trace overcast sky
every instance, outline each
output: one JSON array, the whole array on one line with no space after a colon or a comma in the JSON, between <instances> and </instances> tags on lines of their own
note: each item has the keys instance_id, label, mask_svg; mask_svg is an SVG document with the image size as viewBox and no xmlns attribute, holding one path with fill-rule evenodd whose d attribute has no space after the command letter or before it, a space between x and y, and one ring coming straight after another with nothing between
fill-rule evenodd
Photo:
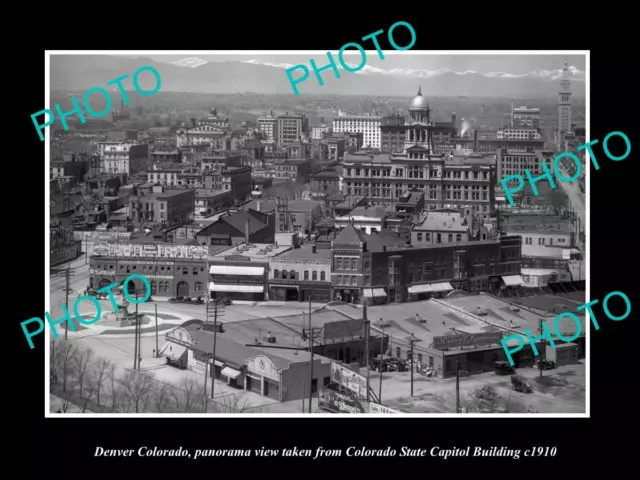
<instances>
[{"instance_id":1,"label":"overcast sky","mask_svg":"<svg viewBox=\"0 0 640 480\"><path fill-rule=\"evenodd\" d=\"M522 74L534 69L541 69L550 70L562 68L565 57L571 66L584 70L586 66L586 57L582 55L559 55L555 54L539 55L528 55L524 53L513 55L486 55L482 54L464 55L442 55L434 54L400 55L385 51L385 59L381 61L374 50L372 55L367 55L367 65L386 69L405 68L435 70L444 68L460 72L470 70L486 73L499 71L507 73ZM181 54L175 55L149 54L143 54L157 61L169 63L187 57L196 57L211 62L240 61L253 59L273 63L308 64L309 58L314 58L319 65L323 65L322 61L323 55L298 54L252 55L243 54L219 55L203 54L195 51L189 55ZM136 57L144 55L126 55Z\"/></svg>"}]
</instances>

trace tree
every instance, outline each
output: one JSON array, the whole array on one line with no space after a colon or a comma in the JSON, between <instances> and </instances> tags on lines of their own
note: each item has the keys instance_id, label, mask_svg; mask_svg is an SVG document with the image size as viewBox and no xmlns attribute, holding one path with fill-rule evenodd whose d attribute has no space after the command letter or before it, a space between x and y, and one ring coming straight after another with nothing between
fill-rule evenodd
<instances>
[{"instance_id":1,"label":"tree","mask_svg":"<svg viewBox=\"0 0 640 480\"><path fill-rule=\"evenodd\" d=\"M182 378L181 387L183 392L183 396L185 403L185 409L186 413L191 413L191 409L196 398L201 390L198 383L192 378L186 376Z\"/></svg>"},{"instance_id":2,"label":"tree","mask_svg":"<svg viewBox=\"0 0 640 480\"><path fill-rule=\"evenodd\" d=\"M246 397L236 394L234 395L228 395L223 397L218 400L213 404L213 408L214 412L219 413L241 413L249 409L249 403Z\"/></svg>"},{"instance_id":3,"label":"tree","mask_svg":"<svg viewBox=\"0 0 640 480\"><path fill-rule=\"evenodd\" d=\"M88 405L91 399L95 395L97 388L97 384L95 375L88 375L86 381L86 385L87 389L86 390L87 394L84 398L84 402L82 408L82 413L85 413Z\"/></svg>"},{"instance_id":4,"label":"tree","mask_svg":"<svg viewBox=\"0 0 640 480\"><path fill-rule=\"evenodd\" d=\"M67 383L69 376L72 372L75 361L75 357L77 356L77 348L67 341L63 340L63 341L58 342L59 345L57 349L59 353L60 368L62 369L63 377L63 392L67 392Z\"/></svg>"},{"instance_id":5,"label":"tree","mask_svg":"<svg viewBox=\"0 0 640 480\"><path fill-rule=\"evenodd\" d=\"M60 348L56 348L56 341L51 339L50 346L50 377L51 383L56 384L58 383L62 375L61 354Z\"/></svg>"},{"instance_id":6,"label":"tree","mask_svg":"<svg viewBox=\"0 0 640 480\"><path fill-rule=\"evenodd\" d=\"M95 373L96 393L96 400L99 407L100 405L100 397L102 386L109 376L111 363L110 360L100 359L96 365Z\"/></svg>"},{"instance_id":7,"label":"tree","mask_svg":"<svg viewBox=\"0 0 640 480\"><path fill-rule=\"evenodd\" d=\"M112 412L116 410L118 403L118 394L115 387L115 365L111 365L109 376L111 380L111 397L112 395L111 403L111 408Z\"/></svg>"},{"instance_id":8,"label":"tree","mask_svg":"<svg viewBox=\"0 0 640 480\"><path fill-rule=\"evenodd\" d=\"M65 394L62 398L63 401L62 406L62 413L66 413L71 403L70 401L72 393L71 391L70 391L65 393Z\"/></svg>"},{"instance_id":9,"label":"tree","mask_svg":"<svg viewBox=\"0 0 640 480\"><path fill-rule=\"evenodd\" d=\"M125 376L124 382L125 388L125 400L126 398L125 408L128 413L132 406L135 410L135 413L140 413L145 411L148 403L150 393L154 384L154 377L153 373L147 372L140 372L132 370L129 370Z\"/></svg>"},{"instance_id":10,"label":"tree","mask_svg":"<svg viewBox=\"0 0 640 480\"><path fill-rule=\"evenodd\" d=\"M76 366L78 374L78 381L80 397L83 398L84 388L84 382L86 378L87 371L88 371L91 365L91 361L93 354L93 350L87 349L79 352L75 357Z\"/></svg>"},{"instance_id":11,"label":"tree","mask_svg":"<svg viewBox=\"0 0 640 480\"><path fill-rule=\"evenodd\" d=\"M157 413L163 413L165 408L168 401L168 397L170 392L170 388L168 384L163 384L160 388L160 384L156 384L156 386L154 390L155 394L155 408Z\"/></svg>"},{"instance_id":12,"label":"tree","mask_svg":"<svg viewBox=\"0 0 640 480\"><path fill-rule=\"evenodd\" d=\"M469 393L469 401L466 406L467 413L497 413L499 410L501 397L500 396L492 385L486 385L479 388L474 391Z\"/></svg>"}]
</instances>

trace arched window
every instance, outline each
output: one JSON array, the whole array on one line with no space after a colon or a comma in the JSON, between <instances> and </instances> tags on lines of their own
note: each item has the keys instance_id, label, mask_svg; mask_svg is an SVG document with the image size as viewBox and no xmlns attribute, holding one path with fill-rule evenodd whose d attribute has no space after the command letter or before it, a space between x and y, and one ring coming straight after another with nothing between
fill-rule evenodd
<instances>
[{"instance_id":1,"label":"arched window","mask_svg":"<svg viewBox=\"0 0 640 480\"><path fill-rule=\"evenodd\" d=\"M279 279L280 277L280 271L277 269L275 269L274 272L274 278Z\"/></svg>"},{"instance_id":2,"label":"arched window","mask_svg":"<svg viewBox=\"0 0 640 480\"><path fill-rule=\"evenodd\" d=\"M195 282L195 290L199 292L202 291L203 291L203 283L201 282Z\"/></svg>"},{"instance_id":3,"label":"arched window","mask_svg":"<svg viewBox=\"0 0 640 480\"><path fill-rule=\"evenodd\" d=\"M291 270L290 273L290 279L294 280L295 278L296 280L296 272L293 270Z\"/></svg>"},{"instance_id":4,"label":"arched window","mask_svg":"<svg viewBox=\"0 0 640 480\"><path fill-rule=\"evenodd\" d=\"M288 271L284 270L282 272L282 278L284 279L288 279Z\"/></svg>"},{"instance_id":5,"label":"arched window","mask_svg":"<svg viewBox=\"0 0 640 480\"><path fill-rule=\"evenodd\" d=\"M156 282L155 280L151 280L150 284L151 286L151 291L152 295L157 293L157 289Z\"/></svg>"},{"instance_id":6,"label":"arched window","mask_svg":"<svg viewBox=\"0 0 640 480\"><path fill-rule=\"evenodd\" d=\"M313 281L317 281L317 271L313 271L312 274L312 279Z\"/></svg>"},{"instance_id":7,"label":"arched window","mask_svg":"<svg viewBox=\"0 0 640 480\"><path fill-rule=\"evenodd\" d=\"M306 270L304 272L304 280L309 280L309 272L310 271Z\"/></svg>"},{"instance_id":8,"label":"arched window","mask_svg":"<svg viewBox=\"0 0 640 480\"><path fill-rule=\"evenodd\" d=\"M325 271L321 271L320 277L321 281L325 281L326 280L326 276Z\"/></svg>"}]
</instances>

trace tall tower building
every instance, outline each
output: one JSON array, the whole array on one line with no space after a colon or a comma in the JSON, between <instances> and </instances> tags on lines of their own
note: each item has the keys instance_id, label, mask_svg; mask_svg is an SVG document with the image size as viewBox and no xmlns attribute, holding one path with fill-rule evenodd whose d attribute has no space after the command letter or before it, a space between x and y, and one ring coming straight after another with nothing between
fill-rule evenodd
<instances>
[{"instance_id":1,"label":"tall tower building","mask_svg":"<svg viewBox=\"0 0 640 480\"><path fill-rule=\"evenodd\" d=\"M405 147L405 152L412 147L420 147L425 150L428 155L433 152L432 130L433 124L430 119L430 107L426 99L421 92L421 87L419 87L417 94L412 100L409 106L410 119L408 124L406 124Z\"/></svg>"},{"instance_id":2,"label":"tall tower building","mask_svg":"<svg viewBox=\"0 0 640 480\"><path fill-rule=\"evenodd\" d=\"M562 77L560 84L560 89L558 93L558 131L559 145L560 149L564 148L564 143L565 135L571 131L571 82L569 77L569 73L567 61L565 59Z\"/></svg>"}]
</instances>

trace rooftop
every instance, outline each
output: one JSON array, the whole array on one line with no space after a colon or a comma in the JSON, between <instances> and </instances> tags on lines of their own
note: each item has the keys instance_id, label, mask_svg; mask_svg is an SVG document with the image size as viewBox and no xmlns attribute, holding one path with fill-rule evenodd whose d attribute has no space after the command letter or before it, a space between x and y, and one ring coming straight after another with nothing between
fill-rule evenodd
<instances>
[{"instance_id":1,"label":"rooftop","mask_svg":"<svg viewBox=\"0 0 640 480\"><path fill-rule=\"evenodd\" d=\"M337 172L333 171L322 171L311 175L312 180L313 179L319 179L323 178L332 179L336 179L336 180L340 178L340 176Z\"/></svg>"},{"instance_id":2,"label":"rooftop","mask_svg":"<svg viewBox=\"0 0 640 480\"><path fill-rule=\"evenodd\" d=\"M387 212L385 208L380 206L374 207L357 207L355 208L347 214L336 218L336 220L340 220L343 221L351 219L357 220L366 219L381 219L387 217Z\"/></svg>"},{"instance_id":3,"label":"rooftop","mask_svg":"<svg viewBox=\"0 0 640 480\"><path fill-rule=\"evenodd\" d=\"M421 224L414 226L413 231L447 231L464 233L469 229L468 225L462 225L465 219L460 212L456 211L439 212L433 211L428 211Z\"/></svg>"},{"instance_id":4,"label":"rooftop","mask_svg":"<svg viewBox=\"0 0 640 480\"><path fill-rule=\"evenodd\" d=\"M313 245L309 243L306 244L303 244L300 248L296 248L288 251L280 255L279 259L284 260L290 259L295 260L331 260L331 249L320 249L316 248L316 253L313 253Z\"/></svg>"},{"instance_id":5,"label":"rooftop","mask_svg":"<svg viewBox=\"0 0 640 480\"><path fill-rule=\"evenodd\" d=\"M290 246L276 246L273 244L250 244L242 243L215 254L213 256L210 260L221 260L223 257L228 256L238 255L251 258L253 260L266 260L267 258L277 256L293 248Z\"/></svg>"},{"instance_id":6,"label":"rooftop","mask_svg":"<svg viewBox=\"0 0 640 480\"><path fill-rule=\"evenodd\" d=\"M539 223L526 225L514 223L505 223L504 228L509 232L519 235L523 233L546 233L569 234L574 231L573 226L568 222L559 222L555 223L545 223L543 224ZM538 222L540 219L538 216Z\"/></svg>"}]
</instances>

